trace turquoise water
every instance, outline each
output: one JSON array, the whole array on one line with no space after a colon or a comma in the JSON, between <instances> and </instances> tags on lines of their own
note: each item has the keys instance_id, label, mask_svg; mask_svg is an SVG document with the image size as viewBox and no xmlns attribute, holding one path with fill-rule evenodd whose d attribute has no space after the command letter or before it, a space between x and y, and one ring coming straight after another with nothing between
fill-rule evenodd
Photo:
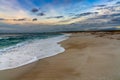
<instances>
[{"instance_id":1,"label":"turquoise water","mask_svg":"<svg viewBox=\"0 0 120 80\"><path fill-rule=\"evenodd\" d=\"M21 43L27 41L33 40L36 39L44 39L53 37L58 36L63 34L0 34L0 49L1 49L15 45L19 43Z\"/></svg>"}]
</instances>

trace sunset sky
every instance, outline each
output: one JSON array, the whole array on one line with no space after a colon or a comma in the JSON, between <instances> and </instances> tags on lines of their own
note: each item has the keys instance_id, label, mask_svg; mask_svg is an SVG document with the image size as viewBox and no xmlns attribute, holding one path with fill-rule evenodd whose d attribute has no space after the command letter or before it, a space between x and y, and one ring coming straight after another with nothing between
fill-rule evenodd
<instances>
[{"instance_id":1,"label":"sunset sky","mask_svg":"<svg viewBox=\"0 0 120 80\"><path fill-rule=\"evenodd\" d=\"M43 32L60 31L64 31L89 30L119 30L120 28L120 0L0 0L0 32Z\"/></svg>"}]
</instances>

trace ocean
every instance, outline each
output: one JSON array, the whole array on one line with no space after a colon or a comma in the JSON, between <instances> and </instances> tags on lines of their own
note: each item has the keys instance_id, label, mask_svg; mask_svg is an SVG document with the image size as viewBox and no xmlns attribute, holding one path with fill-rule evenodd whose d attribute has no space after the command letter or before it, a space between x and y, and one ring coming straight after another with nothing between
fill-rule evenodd
<instances>
[{"instance_id":1,"label":"ocean","mask_svg":"<svg viewBox=\"0 0 120 80\"><path fill-rule=\"evenodd\" d=\"M36 61L40 59L41 59L52 56L56 55L56 54L64 52L64 48L59 44L57 43L60 42L68 38L68 36L64 34L49 34L45 33L47 34L0 34L0 70L10 69L22 66Z\"/></svg>"}]
</instances>

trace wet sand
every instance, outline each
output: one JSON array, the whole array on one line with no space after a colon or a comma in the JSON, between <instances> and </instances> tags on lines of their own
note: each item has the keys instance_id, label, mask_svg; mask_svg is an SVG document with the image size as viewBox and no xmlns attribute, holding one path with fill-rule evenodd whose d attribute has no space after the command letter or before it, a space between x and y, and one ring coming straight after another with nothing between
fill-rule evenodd
<instances>
[{"instance_id":1,"label":"wet sand","mask_svg":"<svg viewBox=\"0 0 120 80\"><path fill-rule=\"evenodd\" d=\"M101 36L101 34L91 33L73 33L70 38L60 43L66 50L65 52L52 57L46 58L38 61L38 64L30 71L22 76L18 79L16 80L120 80L120 42L119 37L120 39L120 34L105 34Z\"/></svg>"}]
</instances>

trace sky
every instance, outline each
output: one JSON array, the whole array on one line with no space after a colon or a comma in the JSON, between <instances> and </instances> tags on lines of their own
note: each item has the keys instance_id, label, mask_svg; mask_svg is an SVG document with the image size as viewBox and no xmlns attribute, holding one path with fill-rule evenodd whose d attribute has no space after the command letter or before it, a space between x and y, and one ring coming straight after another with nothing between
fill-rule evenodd
<instances>
[{"instance_id":1,"label":"sky","mask_svg":"<svg viewBox=\"0 0 120 80\"><path fill-rule=\"evenodd\" d=\"M120 30L120 0L0 0L0 33L4 33L8 32L12 33L16 32L20 33L25 32L48 32L67 31L80 31L99 30Z\"/></svg>"}]
</instances>

